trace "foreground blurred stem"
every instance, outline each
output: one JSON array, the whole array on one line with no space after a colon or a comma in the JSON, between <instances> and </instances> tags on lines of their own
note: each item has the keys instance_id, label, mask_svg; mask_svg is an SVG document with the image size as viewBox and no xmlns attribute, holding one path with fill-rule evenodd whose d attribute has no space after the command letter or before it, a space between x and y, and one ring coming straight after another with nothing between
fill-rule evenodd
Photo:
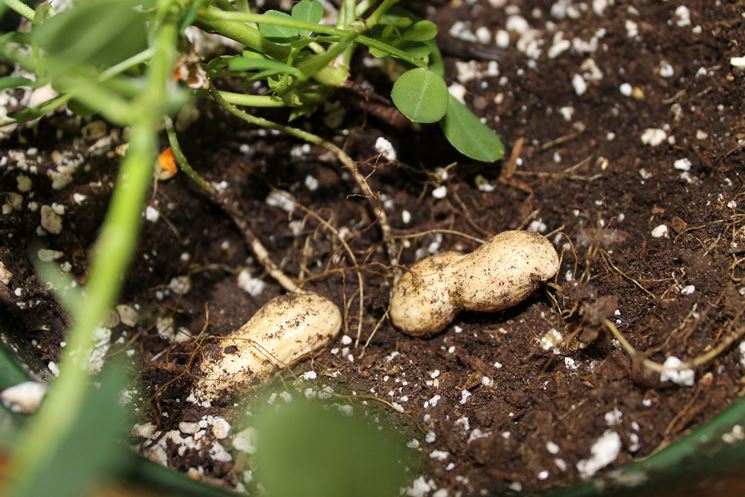
<instances>
[{"instance_id":1,"label":"foreground blurred stem","mask_svg":"<svg viewBox=\"0 0 745 497\"><path fill-rule=\"evenodd\" d=\"M148 71L147 85L144 92L133 104L137 118L132 124L128 152L122 164L110 207L95 246L85 293L85 305L79 306L71 318L73 324L67 338L68 344L60 364L61 376L52 386L48 398L37 415L30 420L29 427L23 434L13 459L10 474L14 477L11 496L27 497L30 482L35 478L42 478L48 455L57 451L78 415L89 378L87 367L88 358L94 342L93 334L115 302L123 282L123 276L134 252L141 222L141 212L147 190L152 178L152 170L157 150L157 132L174 60L177 31L173 20L161 24L155 36L153 58ZM169 2L161 2L162 12L168 14Z\"/></svg>"},{"instance_id":2,"label":"foreground blurred stem","mask_svg":"<svg viewBox=\"0 0 745 497\"><path fill-rule=\"evenodd\" d=\"M5 5L20 15L24 17L29 20L33 21L35 14L35 10L24 3L20 0L2 0Z\"/></svg>"}]
</instances>

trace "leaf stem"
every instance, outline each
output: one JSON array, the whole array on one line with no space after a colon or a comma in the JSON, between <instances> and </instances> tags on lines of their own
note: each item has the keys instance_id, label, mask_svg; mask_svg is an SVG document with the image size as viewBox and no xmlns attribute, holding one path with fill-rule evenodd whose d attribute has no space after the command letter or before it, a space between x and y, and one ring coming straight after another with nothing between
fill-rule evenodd
<instances>
[{"instance_id":1,"label":"leaf stem","mask_svg":"<svg viewBox=\"0 0 745 497\"><path fill-rule=\"evenodd\" d=\"M371 28L377 24L379 20L392 6L396 4L400 0L384 0L373 12L366 20L367 29Z\"/></svg>"},{"instance_id":2,"label":"leaf stem","mask_svg":"<svg viewBox=\"0 0 745 497\"><path fill-rule=\"evenodd\" d=\"M186 175L204 191L211 195L217 194L215 188L192 168L180 146L174 126L172 118L167 115L164 118L165 127L170 146L178 165Z\"/></svg>"},{"instance_id":3,"label":"leaf stem","mask_svg":"<svg viewBox=\"0 0 745 497\"><path fill-rule=\"evenodd\" d=\"M20 15L31 21L33 21L36 13L34 9L28 6L20 0L3 0L4 3L11 9Z\"/></svg>"},{"instance_id":4,"label":"leaf stem","mask_svg":"<svg viewBox=\"0 0 745 497\"><path fill-rule=\"evenodd\" d=\"M219 92L224 99L231 104L243 106L267 108L273 108L286 107L287 105L281 98L269 95L260 95L244 94L220 90Z\"/></svg>"}]
</instances>

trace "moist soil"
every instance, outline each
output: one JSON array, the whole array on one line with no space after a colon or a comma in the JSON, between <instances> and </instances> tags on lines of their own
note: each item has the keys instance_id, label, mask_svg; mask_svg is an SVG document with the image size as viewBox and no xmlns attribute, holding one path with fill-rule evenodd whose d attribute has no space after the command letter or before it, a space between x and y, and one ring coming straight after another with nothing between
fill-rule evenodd
<instances>
[{"instance_id":1,"label":"moist soil","mask_svg":"<svg viewBox=\"0 0 745 497\"><path fill-rule=\"evenodd\" d=\"M534 491L576 483L600 437L618 437L621 446L601 472L645 456L716 415L741 394L744 361L739 338L688 376L665 380L636 361L608 332L608 319L639 353L659 363L696 358L743 330L745 225L743 75L730 64L730 58L745 55L743 1L604 1L493 0L408 5L439 24L450 85L509 145L504 162L493 165L470 162L449 148L437 127L406 127L384 98L391 87L380 67L357 60L355 87L339 93L341 113L323 112L301 125L334 141L356 159L389 214L405 266L440 250L472 251L481 239L511 228L545 233L563 257L556 280L514 309L494 314L461 313L445 331L429 339L407 337L385 318L392 275L370 207L333 156L282 135L251 128L208 105L200 105L201 117L180 136L188 158L207 179L221 185L284 271L308 289L334 300L344 313L343 336L292 371L281 372L285 389L295 395L332 397L337 403L383 408L397 426L411 434L409 445L427 464L412 474L409 495L474 495L508 489ZM218 457L209 447L183 448L168 434L182 423L231 416L230 402L207 407L187 402L195 365L216 340L241 326L261 305L283 291L256 264L232 219L181 175L153 184L140 244L120 301L138 309L138 324L109 323L113 333L107 355L126 355L144 372L144 389L131 395L142 417L138 449L162 463L232 488L245 486L250 460L233 449L233 457ZM82 285L87 277L87 261L116 176L122 134L63 112L11 133L0 145L2 191L7 192L0 227L0 260L10 275L0 288L5 337L43 378L52 376L68 320L33 271L28 254L42 246L62 253L54 256ZM64 211L58 235L39 227L43 205ZM300 206L289 212L270 200L275 190L292 192ZM364 276L364 312L359 336L357 272ZM392 143L398 160L389 160L375 149L380 137ZM52 187L52 179L72 169L70 184ZM337 238L342 235L356 255L355 266ZM336 234L318 221L318 215L335 228ZM231 437L220 442L231 451Z\"/></svg>"}]
</instances>

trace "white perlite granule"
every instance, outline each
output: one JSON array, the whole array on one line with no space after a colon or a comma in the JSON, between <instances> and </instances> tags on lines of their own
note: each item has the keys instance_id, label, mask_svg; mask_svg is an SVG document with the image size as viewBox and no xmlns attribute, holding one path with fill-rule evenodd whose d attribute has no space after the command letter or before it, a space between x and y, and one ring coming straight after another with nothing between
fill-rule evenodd
<instances>
[{"instance_id":1,"label":"white perlite granule","mask_svg":"<svg viewBox=\"0 0 745 497\"><path fill-rule=\"evenodd\" d=\"M668 235L668 228L666 225L662 224L654 228L651 232L652 237L656 238L660 238Z\"/></svg>"},{"instance_id":2,"label":"white perlite granule","mask_svg":"<svg viewBox=\"0 0 745 497\"><path fill-rule=\"evenodd\" d=\"M666 368L670 368L662 372L660 376L660 381L663 382L671 381L677 385L686 386L693 386L695 381L695 373L693 369L685 368L687 369L678 369L683 363L681 360L674 356L670 356L665 361L663 365Z\"/></svg>"},{"instance_id":3,"label":"white perlite granule","mask_svg":"<svg viewBox=\"0 0 745 497\"><path fill-rule=\"evenodd\" d=\"M383 137L379 137L376 141L374 146L375 150L387 160L390 161L394 161L397 159L397 155L396 151L390 141Z\"/></svg>"},{"instance_id":4,"label":"white perlite granule","mask_svg":"<svg viewBox=\"0 0 745 497\"><path fill-rule=\"evenodd\" d=\"M40 405L47 391L47 385L33 381L29 381L15 385L4 390L0 396L3 405L13 412L27 414L34 413Z\"/></svg>"},{"instance_id":5,"label":"white perlite granule","mask_svg":"<svg viewBox=\"0 0 745 497\"><path fill-rule=\"evenodd\" d=\"M619 455L621 448L621 440L618 434L614 431L608 430L591 446L591 457L587 459L579 461L576 466L578 471L582 477L586 478L591 477L601 469L614 461Z\"/></svg>"}]
</instances>

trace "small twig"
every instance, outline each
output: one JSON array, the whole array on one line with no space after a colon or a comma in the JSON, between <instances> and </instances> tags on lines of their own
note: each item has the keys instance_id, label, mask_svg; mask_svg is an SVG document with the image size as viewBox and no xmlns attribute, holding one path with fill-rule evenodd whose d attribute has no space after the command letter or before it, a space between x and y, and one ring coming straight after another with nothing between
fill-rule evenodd
<instances>
[{"instance_id":1,"label":"small twig","mask_svg":"<svg viewBox=\"0 0 745 497\"><path fill-rule=\"evenodd\" d=\"M715 347L711 350L679 365L674 367L668 367L646 358L643 354L634 348L618 330L614 324L606 318L603 322L604 327L615 337L626 351L635 361L639 361L642 365L651 370L660 373L678 371L700 367L712 360L724 351L733 343L745 334L745 326L736 329L728 335ZM735 322L730 321L727 326Z\"/></svg>"},{"instance_id":2,"label":"small twig","mask_svg":"<svg viewBox=\"0 0 745 497\"><path fill-rule=\"evenodd\" d=\"M561 144L566 143L576 138L586 130L584 128L573 132L556 138L545 143L541 145L540 150L544 151Z\"/></svg>"}]
</instances>

